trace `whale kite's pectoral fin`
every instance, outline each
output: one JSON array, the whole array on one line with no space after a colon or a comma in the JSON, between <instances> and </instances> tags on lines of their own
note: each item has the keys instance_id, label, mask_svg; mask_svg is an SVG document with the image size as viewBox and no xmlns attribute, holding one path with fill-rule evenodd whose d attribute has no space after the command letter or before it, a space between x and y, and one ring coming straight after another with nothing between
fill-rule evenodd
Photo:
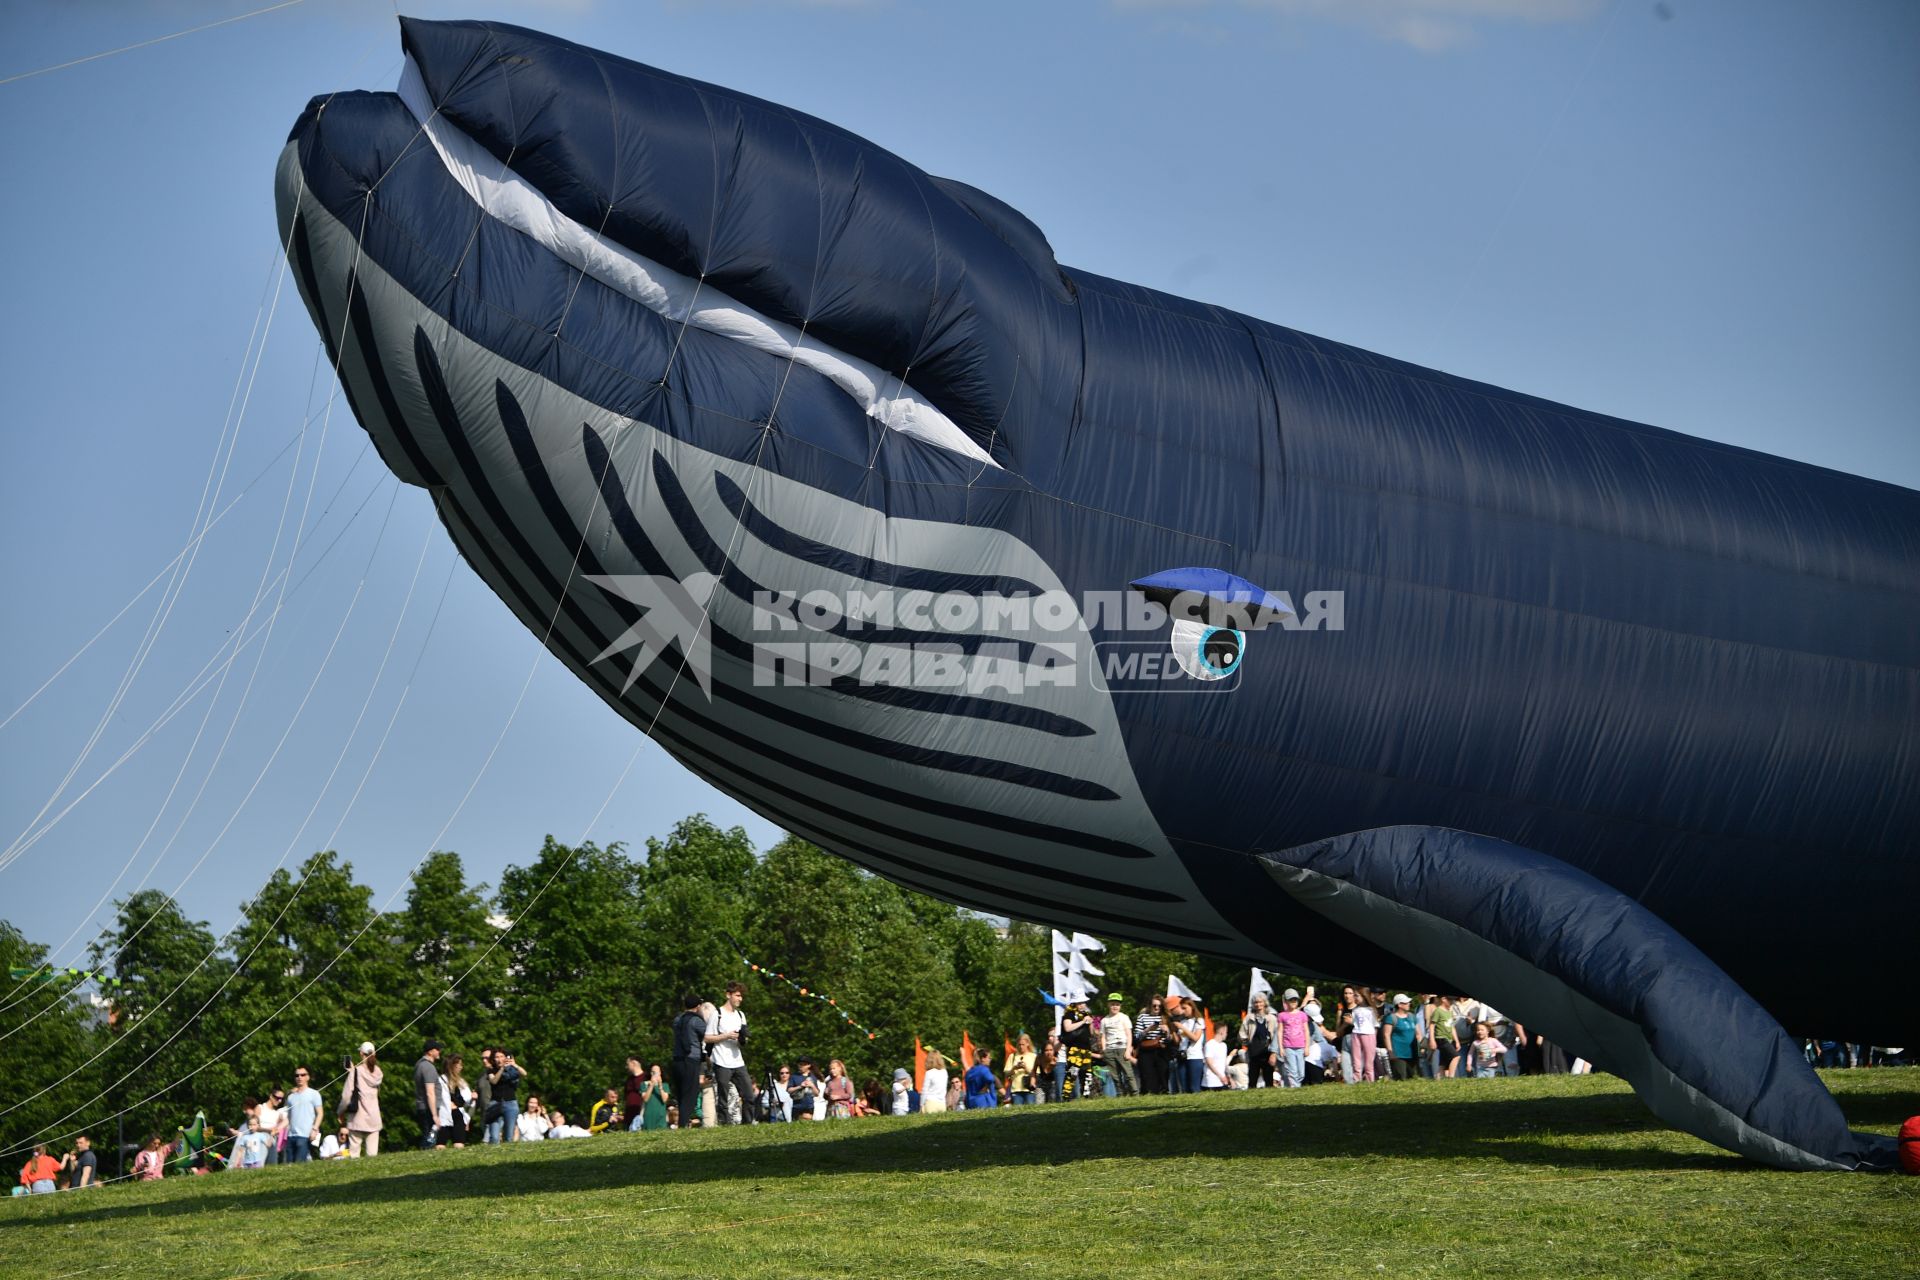
<instances>
[{"instance_id":1,"label":"whale kite's pectoral fin","mask_svg":"<svg viewBox=\"0 0 1920 1280\"><path fill-rule=\"evenodd\" d=\"M1243 631L1257 631L1297 614L1292 603L1284 595L1275 595L1242 577L1220 569L1192 566L1161 571L1129 583L1130 587L1151 602L1161 605L1176 621L1185 620L1209 626L1232 628Z\"/></svg>"},{"instance_id":2,"label":"whale kite's pectoral fin","mask_svg":"<svg viewBox=\"0 0 1920 1280\"><path fill-rule=\"evenodd\" d=\"M1780 1024L1710 959L1657 916L1621 892L1547 855L1497 839L1433 827L1387 827L1328 839L1261 858L1284 891L1307 908L1498 1007L1594 1065L1626 1079L1655 1114L1669 1124L1763 1163L1783 1168L1839 1170L1892 1168L1895 1140L1849 1131L1839 1107Z\"/></svg>"}]
</instances>

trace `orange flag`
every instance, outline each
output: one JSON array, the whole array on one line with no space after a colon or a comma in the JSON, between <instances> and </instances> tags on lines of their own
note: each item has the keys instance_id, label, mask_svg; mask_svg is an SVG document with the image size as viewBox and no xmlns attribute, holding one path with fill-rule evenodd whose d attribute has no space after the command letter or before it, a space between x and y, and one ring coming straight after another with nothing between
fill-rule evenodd
<instances>
[{"instance_id":1,"label":"orange flag","mask_svg":"<svg viewBox=\"0 0 1920 1280\"><path fill-rule=\"evenodd\" d=\"M960 1070L962 1074L974 1064L974 1058L975 1048L968 1032L964 1029L961 1047L961 1065Z\"/></svg>"},{"instance_id":2,"label":"orange flag","mask_svg":"<svg viewBox=\"0 0 1920 1280\"><path fill-rule=\"evenodd\" d=\"M927 1067L927 1061L926 1052L922 1045L920 1038L916 1035L914 1054L914 1085L916 1091L924 1091L924 1078Z\"/></svg>"},{"instance_id":3,"label":"orange flag","mask_svg":"<svg viewBox=\"0 0 1920 1280\"><path fill-rule=\"evenodd\" d=\"M1211 1020L1210 1014L1206 1008L1202 1006L1202 1013L1206 1039L1211 1042L1214 1034L1214 1025Z\"/></svg>"},{"instance_id":4,"label":"orange flag","mask_svg":"<svg viewBox=\"0 0 1920 1280\"><path fill-rule=\"evenodd\" d=\"M1007 1039L1003 1036L1004 1056L1002 1060L1003 1067L1008 1062L1010 1062L1015 1053L1015 1048L1011 1040Z\"/></svg>"}]
</instances>

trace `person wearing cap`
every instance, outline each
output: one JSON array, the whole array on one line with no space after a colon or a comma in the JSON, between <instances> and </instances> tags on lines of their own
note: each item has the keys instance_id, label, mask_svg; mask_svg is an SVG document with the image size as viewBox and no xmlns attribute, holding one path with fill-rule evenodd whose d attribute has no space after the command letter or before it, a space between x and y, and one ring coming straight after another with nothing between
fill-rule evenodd
<instances>
[{"instance_id":1,"label":"person wearing cap","mask_svg":"<svg viewBox=\"0 0 1920 1280\"><path fill-rule=\"evenodd\" d=\"M1107 996L1107 1014L1101 1021L1102 1043L1107 1068L1118 1097L1137 1096L1139 1089L1135 1063L1137 1059L1132 1036L1132 1021L1123 1011L1124 1002L1121 993L1113 992Z\"/></svg>"},{"instance_id":2,"label":"person wearing cap","mask_svg":"<svg viewBox=\"0 0 1920 1280\"><path fill-rule=\"evenodd\" d=\"M378 1093L384 1077L377 1060L376 1048L370 1040L359 1045L359 1062L350 1065L343 1095L342 1111L349 1137L348 1152L350 1158L378 1155L381 1130L383 1126Z\"/></svg>"},{"instance_id":3,"label":"person wearing cap","mask_svg":"<svg viewBox=\"0 0 1920 1280\"><path fill-rule=\"evenodd\" d=\"M442 1049L438 1039L429 1038L425 1043L421 1057L416 1062L413 1073L414 1093L414 1116L421 1129L419 1146L421 1150L433 1149L438 1131L438 1115L445 1086L441 1079L437 1065Z\"/></svg>"},{"instance_id":4,"label":"person wearing cap","mask_svg":"<svg viewBox=\"0 0 1920 1280\"><path fill-rule=\"evenodd\" d=\"M896 1068L893 1074L891 1087L890 1114L897 1116L910 1115L912 1086L911 1073L904 1068Z\"/></svg>"},{"instance_id":5,"label":"person wearing cap","mask_svg":"<svg viewBox=\"0 0 1920 1280\"><path fill-rule=\"evenodd\" d=\"M1279 1027L1280 1065L1280 1082L1283 1088L1301 1088L1305 1079L1306 1055L1310 1034L1310 1017L1301 1006L1301 998L1298 989L1287 988L1282 995L1283 1010L1273 1016Z\"/></svg>"},{"instance_id":6,"label":"person wearing cap","mask_svg":"<svg viewBox=\"0 0 1920 1280\"><path fill-rule=\"evenodd\" d=\"M1411 998L1402 992L1393 998L1392 1010L1385 1021L1389 1052L1389 1067L1391 1079L1398 1081L1412 1080L1417 1072L1418 1047L1421 1039L1421 1019L1413 1012Z\"/></svg>"},{"instance_id":7,"label":"person wearing cap","mask_svg":"<svg viewBox=\"0 0 1920 1280\"><path fill-rule=\"evenodd\" d=\"M1094 1076L1094 1044L1093 1019L1085 999L1079 999L1072 1002L1061 1023L1060 1036L1065 1049L1066 1081L1061 1095L1063 1100L1067 1098L1082 1099L1091 1096Z\"/></svg>"},{"instance_id":8,"label":"person wearing cap","mask_svg":"<svg viewBox=\"0 0 1920 1280\"><path fill-rule=\"evenodd\" d=\"M1243 1017L1240 1027L1240 1041L1244 1051L1249 1088L1275 1087L1275 1061L1280 1039L1280 1029L1277 1017L1272 1011L1266 995L1254 995L1250 1002L1251 1008Z\"/></svg>"}]
</instances>

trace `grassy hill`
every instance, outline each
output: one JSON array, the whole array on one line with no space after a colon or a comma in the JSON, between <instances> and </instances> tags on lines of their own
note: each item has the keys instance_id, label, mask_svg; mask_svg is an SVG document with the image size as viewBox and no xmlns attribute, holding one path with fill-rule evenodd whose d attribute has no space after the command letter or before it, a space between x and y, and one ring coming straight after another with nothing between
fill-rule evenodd
<instances>
[{"instance_id":1,"label":"grassy hill","mask_svg":"<svg viewBox=\"0 0 1920 1280\"><path fill-rule=\"evenodd\" d=\"M1920 1178L1770 1172L1658 1126L1618 1080L1566 1076L1106 1102L947 1116L611 1137L264 1170L0 1204L0 1276L81 1277L451 1276L511 1280L526 1276L904 1277L1323 1276L1903 1276L1920 1272ZM1920 1070L1836 1072L1828 1078L1856 1126L1889 1133L1920 1107Z\"/></svg>"}]
</instances>

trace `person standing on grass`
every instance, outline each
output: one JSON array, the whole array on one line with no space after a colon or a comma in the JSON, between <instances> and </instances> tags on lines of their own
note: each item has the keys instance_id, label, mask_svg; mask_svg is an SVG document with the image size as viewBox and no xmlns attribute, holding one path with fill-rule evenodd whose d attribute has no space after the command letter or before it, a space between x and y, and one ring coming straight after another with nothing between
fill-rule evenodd
<instances>
[{"instance_id":1,"label":"person standing on grass","mask_svg":"<svg viewBox=\"0 0 1920 1280\"><path fill-rule=\"evenodd\" d=\"M1036 1057L1036 1068L1044 1102L1057 1103L1062 1100L1062 1089L1066 1067L1064 1049L1060 1042L1057 1031L1048 1031L1046 1039ZM963 1076L967 1065L960 1062L959 1067Z\"/></svg>"},{"instance_id":2,"label":"person standing on grass","mask_svg":"<svg viewBox=\"0 0 1920 1280\"><path fill-rule=\"evenodd\" d=\"M643 1131L662 1131L669 1127L668 1113L671 1096L661 1065L655 1062L650 1068L641 1089L641 1099L637 1122Z\"/></svg>"},{"instance_id":3,"label":"person standing on grass","mask_svg":"<svg viewBox=\"0 0 1920 1280\"><path fill-rule=\"evenodd\" d=\"M628 1057L625 1062L626 1074L622 1087L622 1101L629 1131L639 1131L642 1127L644 1107L644 1095L647 1078L640 1060L634 1057Z\"/></svg>"},{"instance_id":4,"label":"person standing on grass","mask_svg":"<svg viewBox=\"0 0 1920 1280\"><path fill-rule=\"evenodd\" d=\"M382 1124L379 1091L384 1079L373 1043L367 1040L359 1046L360 1061L350 1066L342 1104L349 1136L349 1157L354 1158L378 1156Z\"/></svg>"},{"instance_id":5,"label":"person standing on grass","mask_svg":"<svg viewBox=\"0 0 1920 1280\"><path fill-rule=\"evenodd\" d=\"M975 1055L975 1065L969 1068L965 1075L966 1109L981 1109L992 1108L998 1106L999 1084L990 1066L991 1054L987 1049L977 1049Z\"/></svg>"},{"instance_id":6,"label":"person standing on grass","mask_svg":"<svg viewBox=\"0 0 1920 1280\"><path fill-rule=\"evenodd\" d=\"M1388 1044L1391 1079L1398 1081L1412 1080L1415 1076L1421 1029L1419 1020L1412 1010L1410 997L1404 993L1394 996L1393 1010L1386 1018L1386 1033Z\"/></svg>"},{"instance_id":7,"label":"person standing on grass","mask_svg":"<svg viewBox=\"0 0 1920 1280\"><path fill-rule=\"evenodd\" d=\"M288 1163L301 1163L309 1161L318 1138L321 1117L324 1109L323 1100L319 1092L311 1087L309 1070L305 1065L294 1068L294 1089L286 1095L286 1130L287 1136L285 1158Z\"/></svg>"},{"instance_id":8,"label":"person standing on grass","mask_svg":"<svg viewBox=\"0 0 1920 1280\"><path fill-rule=\"evenodd\" d=\"M421 1057L417 1060L413 1072L414 1104L414 1116L420 1128L419 1148L423 1150L433 1149L438 1136L440 1104L444 1091L438 1065L442 1049L438 1040L429 1038L425 1043Z\"/></svg>"},{"instance_id":9,"label":"person standing on grass","mask_svg":"<svg viewBox=\"0 0 1920 1280\"><path fill-rule=\"evenodd\" d=\"M1431 996L1426 1012L1429 1077L1435 1079L1452 1075L1452 1065L1458 1050L1452 1005L1446 995Z\"/></svg>"},{"instance_id":10,"label":"person standing on grass","mask_svg":"<svg viewBox=\"0 0 1920 1280\"><path fill-rule=\"evenodd\" d=\"M441 1144L460 1149L466 1144L470 1132L474 1094L464 1077L464 1061L462 1055L454 1054L445 1063L447 1070L441 1078L446 1097L441 1109L442 1130L438 1139Z\"/></svg>"},{"instance_id":11,"label":"person standing on grass","mask_svg":"<svg viewBox=\"0 0 1920 1280\"><path fill-rule=\"evenodd\" d=\"M851 1118L854 1099L853 1083L847 1075L844 1062L836 1057L830 1061L824 1091L827 1104L827 1118L832 1119Z\"/></svg>"},{"instance_id":12,"label":"person standing on grass","mask_svg":"<svg viewBox=\"0 0 1920 1280\"><path fill-rule=\"evenodd\" d=\"M92 1151L90 1137L83 1134L76 1137L74 1148L61 1159L60 1168L67 1177L67 1189L78 1189L95 1185L98 1180L98 1168L97 1155Z\"/></svg>"},{"instance_id":13,"label":"person standing on grass","mask_svg":"<svg viewBox=\"0 0 1920 1280\"><path fill-rule=\"evenodd\" d=\"M526 1076L514 1057L503 1048L495 1046L494 1055L495 1068L487 1075L491 1083L494 1104L498 1106L501 1129L501 1143L518 1141L520 1111L517 1091Z\"/></svg>"},{"instance_id":14,"label":"person standing on grass","mask_svg":"<svg viewBox=\"0 0 1920 1280\"><path fill-rule=\"evenodd\" d=\"M1494 1034L1488 1023L1483 1021L1475 1023L1474 1038L1469 1047L1469 1054L1474 1078L1491 1079L1498 1073L1500 1060L1510 1051Z\"/></svg>"},{"instance_id":15,"label":"person standing on grass","mask_svg":"<svg viewBox=\"0 0 1920 1280\"><path fill-rule=\"evenodd\" d=\"M1106 1066L1119 1097L1133 1097L1139 1094L1139 1082L1135 1067L1136 1055L1132 1031L1132 1020L1123 1012L1123 996L1114 991L1107 998L1108 1014L1101 1021L1103 1049Z\"/></svg>"},{"instance_id":16,"label":"person standing on grass","mask_svg":"<svg viewBox=\"0 0 1920 1280\"><path fill-rule=\"evenodd\" d=\"M672 1030L671 1094L681 1111L680 1128L692 1128L698 1126L698 1109L701 1092L700 1081L705 1050L706 1021L700 1011L701 1001L697 995L690 992L683 997L683 1010L675 1019Z\"/></svg>"},{"instance_id":17,"label":"person standing on grass","mask_svg":"<svg viewBox=\"0 0 1920 1280\"><path fill-rule=\"evenodd\" d=\"M793 1100L793 1114L797 1120L812 1121L817 1118L816 1113L824 1104L822 1100L822 1086L811 1057L802 1056L797 1063L797 1070L790 1081L789 1090Z\"/></svg>"},{"instance_id":18,"label":"person standing on grass","mask_svg":"<svg viewBox=\"0 0 1920 1280\"><path fill-rule=\"evenodd\" d=\"M1371 1082L1377 1079L1376 1057L1379 1026L1379 1016L1372 1002L1370 992L1357 991L1347 1014L1351 1025L1351 1048L1350 1053L1352 1072L1348 1078L1350 1084L1363 1080Z\"/></svg>"},{"instance_id":19,"label":"person standing on grass","mask_svg":"<svg viewBox=\"0 0 1920 1280\"><path fill-rule=\"evenodd\" d=\"M1228 1065L1229 1049L1227 1039L1228 1027L1225 1021L1214 1026L1212 1037L1204 1040L1202 1048L1202 1073L1200 1089L1208 1091L1232 1087Z\"/></svg>"},{"instance_id":20,"label":"person standing on grass","mask_svg":"<svg viewBox=\"0 0 1920 1280\"><path fill-rule=\"evenodd\" d=\"M1003 1068L1009 1104L1019 1106L1033 1105L1036 1101L1038 1058L1031 1036L1023 1032L1018 1038L1014 1054L1006 1059Z\"/></svg>"},{"instance_id":21,"label":"person standing on grass","mask_svg":"<svg viewBox=\"0 0 1920 1280\"><path fill-rule=\"evenodd\" d=\"M496 1067L491 1047L483 1047L480 1059L480 1068L474 1082L474 1100L472 1114L479 1125L482 1143L490 1144L499 1141L499 1123L493 1107L492 1088L490 1074Z\"/></svg>"},{"instance_id":22,"label":"person standing on grass","mask_svg":"<svg viewBox=\"0 0 1920 1280\"><path fill-rule=\"evenodd\" d=\"M710 1069L715 1082L718 1124L753 1124L752 1104L754 1088L744 1060L743 1047L746 1034L746 1017L741 1009L744 997L744 986L735 980L727 984L725 1000L710 1021L704 1040L709 1047Z\"/></svg>"},{"instance_id":23,"label":"person standing on grass","mask_svg":"<svg viewBox=\"0 0 1920 1280\"><path fill-rule=\"evenodd\" d=\"M1168 1063L1166 1034L1162 998L1155 994L1136 1016L1132 1030L1139 1091L1145 1095L1161 1095L1167 1092Z\"/></svg>"},{"instance_id":24,"label":"person standing on grass","mask_svg":"<svg viewBox=\"0 0 1920 1280\"><path fill-rule=\"evenodd\" d=\"M34 1146L33 1153L22 1167L19 1176L20 1185L26 1187L30 1194L50 1194L56 1190L56 1179L60 1171L60 1162L48 1154L46 1145L42 1143Z\"/></svg>"},{"instance_id":25,"label":"person standing on grass","mask_svg":"<svg viewBox=\"0 0 1920 1280\"><path fill-rule=\"evenodd\" d=\"M1280 1042L1280 1029L1277 1016L1272 1012L1266 995L1255 995L1251 1001L1251 1008L1242 1020L1240 1028L1241 1042L1245 1049L1249 1078L1249 1088L1274 1087L1275 1061Z\"/></svg>"},{"instance_id":26,"label":"person standing on grass","mask_svg":"<svg viewBox=\"0 0 1920 1280\"><path fill-rule=\"evenodd\" d=\"M279 1163L279 1149L284 1123L283 1111L285 1095L276 1085L267 1087L265 1098L252 1118L254 1128L267 1136L264 1164L271 1165Z\"/></svg>"},{"instance_id":27,"label":"person standing on grass","mask_svg":"<svg viewBox=\"0 0 1920 1280\"><path fill-rule=\"evenodd\" d=\"M1070 1096L1079 1101L1090 1096L1093 1080L1094 1040L1093 1019L1085 1001L1075 1001L1063 1018L1060 1031L1065 1067L1062 1097Z\"/></svg>"},{"instance_id":28,"label":"person standing on grass","mask_svg":"<svg viewBox=\"0 0 1920 1280\"><path fill-rule=\"evenodd\" d=\"M1305 1079L1306 1052L1311 1034L1309 1016L1301 1007L1300 993L1295 989L1289 988L1282 993L1283 1010L1273 1016L1279 1028L1280 1084L1287 1088L1301 1088Z\"/></svg>"},{"instance_id":29,"label":"person standing on grass","mask_svg":"<svg viewBox=\"0 0 1920 1280\"><path fill-rule=\"evenodd\" d=\"M1198 1093L1204 1085L1206 1077L1206 1026L1197 1002L1180 997L1168 997L1165 1007L1179 1053L1181 1071L1180 1092Z\"/></svg>"},{"instance_id":30,"label":"person standing on grass","mask_svg":"<svg viewBox=\"0 0 1920 1280\"><path fill-rule=\"evenodd\" d=\"M949 1074L944 1056L934 1049L927 1054L927 1065L922 1082L922 1112L934 1114L944 1113L948 1110L947 1099L949 1084ZM1023 1035L1022 1044L1031 1047L1031 1040Z\"/></svg>"}]
</instances>

